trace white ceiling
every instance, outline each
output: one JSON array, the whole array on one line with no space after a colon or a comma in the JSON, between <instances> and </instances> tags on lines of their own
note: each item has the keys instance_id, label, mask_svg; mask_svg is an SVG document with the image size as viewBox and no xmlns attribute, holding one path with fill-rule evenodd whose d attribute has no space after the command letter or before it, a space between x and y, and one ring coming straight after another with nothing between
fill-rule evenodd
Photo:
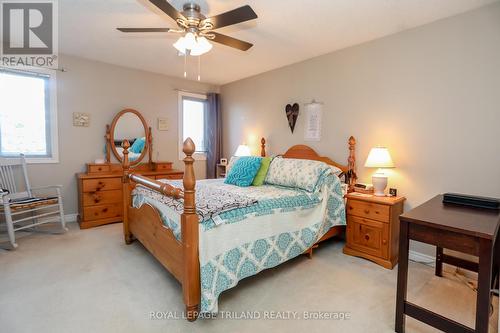
<instances>
[{"instance_id":1,"label":"white ceiling","mask_svg":"<svg viewBox=\"0 0 500 333\"><path fill-rule=\"evenodd\" d=\"M250 5L260 18L256 20L220 29L216 31L256 44L249 51L243 52L215 43L212 51L202 57L202 81L210 83L223 84L381 37L480 7L499 0L196 0L205 15L212 16L246 4ZM126 35L115 30L116 27L176 27L174 21L146 0L59 0L60 20L60 52L124 66L181 77L183 73L183 57L179 57L172 45L179 36L166 33ZM188 69L188 78L196 79L197 65L195 58L191 58ZM180 9L185 0L170 0L176 8Z\"/></svg>"}]
</instances>

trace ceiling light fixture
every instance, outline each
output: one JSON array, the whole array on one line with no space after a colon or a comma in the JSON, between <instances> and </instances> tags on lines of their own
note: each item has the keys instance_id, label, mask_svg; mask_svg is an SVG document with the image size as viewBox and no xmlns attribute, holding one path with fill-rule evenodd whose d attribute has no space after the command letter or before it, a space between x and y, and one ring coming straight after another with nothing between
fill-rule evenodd
<instances>
[{"instance_id":1,"label":"ceiling light fixture","mask_svg":"<svg viewBox=\"0 0 500 333\"><path fill-rule=\"evenodd\" d=\"M187 64L187 55L198 56L198 81L202 80L200 75L201 69L200 60L200 56L210 51L213 47L206 37L197 35L197 34L191 32L187 32L185 36L181 37L173 44L174 48L178 50L180 54L184 55L184 77L187 77L187 72L186 68Z\"/></svg>"}]
</instances>

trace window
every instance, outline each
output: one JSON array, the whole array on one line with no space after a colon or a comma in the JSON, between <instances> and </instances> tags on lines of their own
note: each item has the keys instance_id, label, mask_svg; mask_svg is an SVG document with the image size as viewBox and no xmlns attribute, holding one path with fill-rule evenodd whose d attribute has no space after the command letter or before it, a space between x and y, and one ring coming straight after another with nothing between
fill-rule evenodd
<instances>
[{"instance_id":1,"label":"window","mask_svg":"<svg viewBox=\"0 0 500 333\"><path fill-rule=\"evenodd\" d=\"M196 149L195 156L196 159L206 159L205 128L205 116L207 99L205 95L182 92L179 92L179 158L183 159L185 156L182 150L183 142L189 137L194 141Z\"/></svg>"},{"instance_id":2,"label":"window","mask_svg":"<svg viewBox=\"0 0 500 333\"><path fill-rule=\"evenodd\" d=\"M28 162L39 163L58 162L57 143L56 107L55 88L55 75L48 70L38 69L27 71L22 71L0 68L0 157L9 158L17 158L21 152L26 155Z\"/></svg>"}]
</instances>

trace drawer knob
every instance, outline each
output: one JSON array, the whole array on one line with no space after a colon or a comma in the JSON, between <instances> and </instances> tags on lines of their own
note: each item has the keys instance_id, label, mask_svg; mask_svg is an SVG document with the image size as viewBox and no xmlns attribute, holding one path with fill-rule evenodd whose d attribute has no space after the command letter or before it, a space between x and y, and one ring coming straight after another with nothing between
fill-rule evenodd
<instances>
[{"instance_id":1,"label":"drawer knob","mask_svg":"<svg viewBox=\"0 0 500 333\"><path fill-rule=\"evenodd\" d=\"M101 211L104 213L106 213L108 210L108 208L105 208Z\"/></svg>"},{"instance_id":2,"label":"drawer knob","mask_svg":"<svg viewBox=\"0 0 500 333\"><path fill-rule=\"evenodd\" d=\"M367 242L370 238L371 237L367 234L366 233L364 237Z\"/></svg>"},{"instance_id":3,"label":"drawer knob","mask_svg":"<svg viewBox=\"0 0 500 333\"><path fill-rule=\"evenodd\" d=\"M364 212L365 214L369 214L370 211L367 209L365 209Z\"/></svg>"},{"instance_id":4,"label":"drawer knob","mask_svg":"<svg viewBox=\"0 0 500 333\"><path fill-rule=\"evenodd\" d=\"M387 240L384 239L382 242L384 246L385 245L387 244Z\"/></svg>"},{"instance_id":5,"label":"drawer knob","mask_svg":"<svg viewBox=\"0 0 500 333\"><path fill-rule=\"evenodd\" d=\"M349 210L352 210L354 208L351 206L349 206Z\"/></svg>"},{"instance_id":6,"label":"drawer knob","mask_svg":"<svg viewBox=\"0 0 500 333\"><path fill-rule=\"evenodd\" d=\"M101 201L101 197L99 195L95 194L92 196L94 197L94 201L95 203L99 203Z\"/></svg>"}]
</instances>

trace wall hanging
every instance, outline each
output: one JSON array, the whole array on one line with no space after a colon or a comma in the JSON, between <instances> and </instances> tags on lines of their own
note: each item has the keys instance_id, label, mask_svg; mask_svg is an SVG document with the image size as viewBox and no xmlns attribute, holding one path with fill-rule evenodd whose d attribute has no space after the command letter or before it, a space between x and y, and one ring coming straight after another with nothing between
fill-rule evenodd
<instances>
[{"instance_id":1,"label":"wall hanging","mask_svg":"<svg viewBox=\"0 0 500 333\"><path fill-rule=\"evenodd\" d=\"M294 105L288 104L286 105L285 110L288 121L288 123L292 133L294 132L295 125L299 114L299 104L297 103L292 104Z\"/></svg>"},{"instance_id":2,"label":"wall hanging","mask_svg":"<svg viewBox=\"0 0 500 333\"><path fill-rule=\"evenodd\" d=\"M304 129L304 141L320 141L321 139L322 115L323 103L319 103L314 100L311 103L305 104L306 119Z\"/></svg>"}]
</instances>

